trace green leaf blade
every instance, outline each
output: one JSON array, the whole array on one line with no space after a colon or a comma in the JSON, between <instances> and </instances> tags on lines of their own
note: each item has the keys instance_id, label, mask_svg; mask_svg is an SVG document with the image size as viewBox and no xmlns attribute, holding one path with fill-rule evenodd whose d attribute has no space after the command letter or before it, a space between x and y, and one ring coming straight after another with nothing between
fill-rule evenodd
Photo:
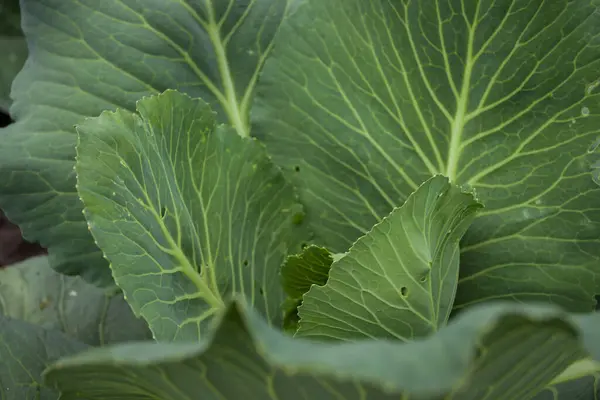
<instances>
[{"instance_id":1,"label":"green leaf blade","mask_svg":"<svg viewBox=\"0 0 600 400\"><path fill-rule=\"evenodd\" d=\"M75 0L22 0L23 29L30 48L29 61L14 82L12 116L17 122L3 131L0 152L0 205L10 220L18 224L29 241L41 243L49 251L52 267L64 274L82 276L88 281L101 286L113 286L109 268L87 231L75 187L74 163L76 136L73 127L87 117L95 117L105 110L127 109L134 112L137 99L172 88L205 99L219 114L219 120L235 126L241 135L248 135L248 114L258 76L271 49L273 37L288 7L288 0L236 1L232 0L198 1L153 0L142 3L125 3L115 0L82 3Z\"/></svg>"},{"instance_id":2,"label":"green leaf blade","mask_svg":"<svg viewBox=\"0 0 600 400\"><path fill-rule=\"evenodd\" d=\"M78 186L92 233L111 264L115 281L124 291L134 311L144 317L158 340L198 339L207 321L223 306L223 296L240 292L272 322L281 321L283 295L278 278L279 268L288 252L296 252L305 238L305 229L294 220L302 211L293 189L270 161L261 145L253 139L243 137L223 126L216 126L214 115L206 103L174 91L168 91L163 94L141 100L138 104L139 115L123 111L107 113L96 119L89 119L77 128L80 136L77 166Z\"/></svg>"},{"instance_id":3,"label":"green leaf blade","mask_svg":"<svg viewBox=\"0 0 600 400\"><path fill-rule=\"evenodd\" d=\"M554 307L510 304L493 304L475 307L436 334L422 340L406 343L383 340L368 340L349 343L320 343L302 339L294 339L272 328L254 311L238 301L227 309L213 335L207 336L199 343L132 344L114 347L110 351L94 350L56 363L45 372L45 382L61 391L65 399L76 399L77 395L100 400L106 395L137 396L141 399L151 399L160 394L161 399L166 400L194 397L228 399L244 398L327 399L397 399L400 394L420 400L447 399L481 399L484 394L488 399L515 398L525 399L541 390L584 352L596 359L600 356L597 342L582 342L578 336L595 335L599 322L597 314L574 318ZM240 365L254 373L241 373Z\"/></svg>"},{"instance_id":4,"label":"green leaf blade","mask_svg":"<svg viewBox=\"0 0 600 400\"><path fill-rule=\"evenodd\" d=\"M88 346L65 335L58 331L50 330L18 320L13 319L0 315L0 376L2 399L7 400L59 400L58 394L49 388L44 386L42 380L42 372L52 363L63 357L86 350Z\"/></svg>"},{"instance_id":5,"label":"green leaf blade","mask_svg":"<svg viewBox=\"0 0 600 400\"><path fill-rule=\"evenodd\" d=\"M103 290L85 282L79 277L69 277L62 275L51 269L46 255L27 259L22 262L0 270L0 314L41 326L46 329L60 331L81 342L93 346L102 346L126 341L150 339L151 335L145 321L135 318L129 306L125 301L122 293L115 290Z\"/></svg>"},{"instance_id":6,"label":"green leaf blade","mask_svg":"<svg viewBox=\"0 0 600 400\"><path fill-rule=\"evenodd\" d=\"M482 207L471 194L465 193L442 176L436 176L426 182L410 196L404 205L396 209L353 245L345 256L332 264L327 283L322 286L312 286L304 296L302 305L298 309L300 320L297 335L330 339L353 340L357 338L387 338L408 341L434 333L447 323L455 296L459 270L459 249L458 242L475 216L476 211Z\"/></svg>"},{"instance_id":7,"label":"green leaf blade","mask_svg":"<svg viewBox=\"0 0 600 400\"><path fill-rule=\"evenodd\" d=\"M595 4L563 0L548 2L515 1L471 2L455 7L443 0L395 2L383 1L307 0L282 25L272 57L267 62L257 92L253 134L265 143L275 162L292 177L308 210L319 210L308 217L318 242L332 251L343 251L407 197L421 183L438 173L450 175L454 183L474 187L485 208L464 237L456 308L491 300L548 301L575 311L593 311L599 279L597 261L600 256L600 187L595 183L600 102L598 88L600 53L594 43L600 36L600 17Z\"/></svg>"},{"instance_id":8,"label":"green leaf blade","mask_svg":"<svg viewBox=\"0 0 600 400\"><path fill-rule=\"evenodd\" d=\"M324 248L313 245L308 245L300 254L289 256L283 266L281 272L283 289L291 298L300 299L310 288L314 284L321 286L326 284L329 274L330 266L334 260L332 255Z\"/></svg>"},{"instance_id":9,"label":"green leaf blade","mask_svg":"<svg viewBox=\"0 0 600 400\"><path fill-rule=\"evenodd\" d=\"M313 245L309 245L304 248L300 254L288 256L281 269L281 283L285 292L288 296L282 305L285 314L283 324L284 329L292 334L296 332L299 319L298 312L298 308L302 303L302 297L308 292L312 285L316 285L320 286L325 285L329 276L329 270L334 259L339 258L340 254L332 255L327 249Z\"/></svg>"},{"instance_id":10,"label":"green leaf blade","mask_svg":"<svg viewBox=\"0 0 600 400\"><path fill-rule=\"evenodd\" d=\"M587 358L575 362L542 391L535 396L533 400L565 400L569 399L578 400L597 400L600 396L599 384L600 374L599 364L591 359Z\"/></svg>"}]
</instances>

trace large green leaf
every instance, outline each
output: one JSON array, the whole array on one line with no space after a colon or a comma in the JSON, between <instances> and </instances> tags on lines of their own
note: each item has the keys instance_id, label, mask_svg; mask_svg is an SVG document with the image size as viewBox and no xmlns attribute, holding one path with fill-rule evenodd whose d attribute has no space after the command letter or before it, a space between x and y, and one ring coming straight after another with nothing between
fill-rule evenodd
<instances>
[{"instance_id":1,"label":"large green leaf","mask_svg":"<svg viewBox=\"0 0 600 400\"><path fill-rule=\"evenodd\" d=\"M456 183L472 186L485 206L463 240L457 308L491 299L549 301L579 312L594 309L594 294L598 292L600 251L600 189L591 176L600 128L599 74L600 66L600 13L594 1L544 0L457 1L453 0L306 0L282 25L271 57L263 70L253 114L256 125L253 131L265 144L276 162L294 178L319 242L334 251L343 251L431 176L441 172Z\"/></svg>"},{"instance_id":2,"label":"large green leaf","mask_svg":"<svg viewBox=\"0 0 600 400\"><path fill-rule=\"evenodd\" d=\"M600 399L600 364L588 359L583 359L574 363L559 376L552 381L546 388L535 396L534 400L596 400Z\"/></svg>"},{"instance_id":3,"label":"large green leaf","mask_svg":"<svg viewBox=\"0 0 600 400\"><path fill-rule=\"evenodd\" d=\"M27 57L27 46L24 37L4 37L0 34L0 53L4 59L0 63L0 111L8 112L11 102L10 93L13 80L24 64Z\"/></svg>"},{"instance_id":4,"label":"large green leaf","mask_svg":"<svg viewBox=\"0 0 600 400\"><path fill-rule=\"evenodd\" d=\"M146 318L157 340L196 340L201 334L204 323L224 305L223 294L242 293L271 321L279 323L282 317L280 306L284 297L279 280L279 270L288 252L298 252L306 235L302 226L302 207L297 203L294 190L284 179L280 170L272 164L264 149L255 139L242 137L224 125L215 126L215 115L206 103L175 91L169 92L140 100L137 106L139 115L127 111L107 112L78 126L79 138L77 158L78 187L92 234L110 262L116 282L123 290L134 311Z\"/></svg>"},{"instance_id":5,"label":"large green leaf","mask_svg":"<svg viewBox=\"0 0 600 400\"><path fill-rule=\"evenodd\" d=\"M11 37L22 36L20 11L19 0L0 0L0 36Z\"/></svg>"},{"instance_id":6,"label":"large green leaf","mask_svg":"<svg viewBox=\"0 0 600 400\"><path fill-rule=\"evenodd\" d=\"M0 315L0 399L5 400L57 400L59 397L57 393L50 389L42 386L42 372L52 363L65 356L85 350L87 346L68 337L59 331L47 330L41 327L18 320L14 320Z\"/></svg>"},{"instance_id":7,"label":"large green leaf","mask_svg":"<svg viewBox=\"0 0 600 400\"><path fill-rule=\"evenodd\" d=\"M573 361L583 354L583 347L596 361L600 356L596 334L600 324L600 316L596 314L572 317L553 307L510 304L495 304L480 306L466 312L453 323L426 339L407 343L383 340L368 340L349 343L319 343L301 339L294 339L268 326L257 313L237 302L224 316L214 334L197 343L129 344L87 352L58 362L45 373L46 382L63 392L63 400L84 398L89 400L113 397L124 398L174 400L183 399L310 399L399 399L398 392L415 399L451 399L464 400L527 399L541 389Z\"/></svg>"},{"instance_id":8,"label":"large green leaf","mask_svg":"<svg viewBox=\"0 0 600 400\"><path fill-rule=\"evenodd\" d=\"M80 274L87 280L104 286L112 283L110 272L86 229L75 187L74 161L76 136L73 127L86 116L96 116L106 109L124 108L133 111L137 100L142 96L175 88L206 100L218 111L220 119L234 125L241 136L248 134L248 112L259 72L270 49L273 37L288 6L288 0L124 0L22 0L23 28L30 50L28 63L16 79L12 94L15 101L10 113L17 122L0 133L0 206L11 220L18 223L27 239L39 242L48 249L52 266L65 274Z\"/></svg>"},{"instance_id":9,"label":"large green leaf","mask_svg":"<svg viewBox=\"0 0 600 400\"><path fill-rule=\"evenodd\" d=\"M146 322L135 317L122 295L114 290L105 291L89 284L78 277L67 277L56 272L50 268L46 256L32 258L4 269L0 270L0 314L32 323L51 330L59 330L80 341L93 346L109 344L126 341L147 339L151 338Z\"/></svg>"},{"instance_id":10,"label":"large green leaf","mask_svg":"<svg viewBox=\"0 0 600 400\"><path fill-rule=\"evenodd\" d=\"M426 182L413 193L402 206L396 209L353 245L346 255L332 264L327 283L322 286L312 286L304 296L302 304L298 309L300 320L297 335L330 339L353 340L357 338L387 338L408 341L434 333L447 323L455 297L459 270L459 242L481 206L470 193L465 193L442 176L436 176Z\"/></svg>"},{"instance_id":11,"label":"large green leaf","mask_svg":"<svg viewBox=\"0 0 600 400\"><path fill-rule=\"evenodd\" d=\"M22 34L20 26L19 0L0 0L0 54L2 55L0 59L0 111L7 112L11 103L10 96L10 92L13 80L22 67L27 57L27 46Z\"/></svg>"}]
</instances>

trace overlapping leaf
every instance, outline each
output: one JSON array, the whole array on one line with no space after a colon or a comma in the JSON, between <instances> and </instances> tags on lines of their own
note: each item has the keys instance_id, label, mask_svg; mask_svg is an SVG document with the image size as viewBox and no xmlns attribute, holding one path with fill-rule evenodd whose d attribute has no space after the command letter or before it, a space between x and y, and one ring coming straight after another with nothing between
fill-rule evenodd
<instances>
[{"instance_id":1,"label":"overlapping leaf","mask_svg":"<svg viewBox=\"0 0 600 400\"><path fill-rule=\"evenodd\" d=\"M32 323L50 330L62 331L67 335L89 345L95 346L127 341L149 339L151 338L146 322L134 316L129 306L125 301L122 294L115 291L105 291L89 284L78 277L67 277L56 272L50 268L46 256L32 258L0 271L0 314Z\"/></svg>"},{"instance_id":2,"label":"overlapping leaf","mask_svg":"<svg viewBox=\"0 0 600 400\"><path fill-rule=\"evenodd\" d=\"M599 384L600 374L600 364L588 359L583 359L574 363L559 376L552 381L546 388L535 396L533 400L596 400L600 398L600 388Z\"/></svg>"},{"instance_id":3,"label":"overlapping leaf","mask_svg":"<svg viewBox=\"0 0 600 400\"><path fill-rule=\"evenodd\" d=\"M326 284L329 274L330 267L335 258L327 249L313 245L310 245L303 249L301 254L289 256L282 267L281 272L281 282L287 297L283 305L285 315L283 324L285 329L293 333L296 332L299 319L297 311L302 302L303 295L308 292L312 285L317 285L321 286Z\"/></svg>"},{"instance_id":4,"label":"overlapping leaf","mask_svg":"<svg viewBox=\"0 0 600 400\"><path fill-rule=\"evenodd\" d=\"M0 111L7 112L11 103L10 96L10 90L15 77L22 67L27 56L27 46L22 34L20 26L19 0L0 0L0 102Z\"/></svg>"},{"instance_id":5,"label":"overlapping leaf","mask_svg":"<svg viewBox=\"0 0 600 400\"><path fill-rule=\"evenodd\" d=\"M281 27L272 57L267 61L257 92L254 133L265 143L274 160L293 176L308 210L314 210L311 221L320 243L333 251L343 251L404 200L424 181L438 172L450 177L453 182L474 187L485 206L463 240L457 308L492 299L553 302L571 310L592 311L599 283L600 235L600 189L589 172L599 157L595 153L600 133L599 69L600 65L600 15L597 2L561 0L549 1L515 0L477 1L421 0L306 0Z\"/></svg>"},{"instance_id":6,"label":"overlapping leaf","mask_svg":"<svg viewBox=\"0 0 600 400\"><path fill-rule=\"evenodd\" d=\"M598 315L571 317L552 307L509 304L485 305L466 312L451 324L425 340L403 343L397 341L371 340L349 343L320 343L291 338L271 328L252 310L237 302L229 308L214 334L200 343L127 344L105 350L95 350L58 362L45 373L46 383L62 391L64 400L83 398L91 400L117 396L124 398L174 400L185 398L220 399L307 399L318 400L341 399L398 399L400 392L412 399L527 399L545 386L568 365L586 351L595 359L600 358L600 349L595 336L600 322Z\"/></svg>"},{"instance_id":7,"label":"overlapping leaf","mask_svg":"<svg viewBox=\"0 0 600 400\"><path fill-rule=\"evenodd\" d=\"M312 286L304 296L302 304L298 309L300 320L297 336L314 336L327 339L353 340L357 338L388 338L408 341L434 333L447 323L455 296L459 270L459 241L475 216L475 212L482 207L470 193L465 193L442 176L436 176L426 182L409 197L404 205L396 209L350 248L349 253L332 264L327 283L322 286Z\"/></svg>"},{"instance_id":8,"label":"overlapping leaf","mask_svg":"<svg viewBox=\"0 0 600 400\"><path fill-rule=\"evenodd\" d=\"M65 356L79 352L88 348L86 345L68 337L59 331L45 329L41 327L18 320L11 319L0 315L0 397L4 400L56 400L60 397L56 392L42 385L42 372L52 363Z\"/></svg>"},{"instance_id":9,"label":"overlapping leaf","mask_svg":"<svg viewBox=\"0 0 600 400\"><path fill-rule=\"evenodd\" d=\"M104 110L121 108L135 110L135 102L143 96L175 88L206 100L218 111L222 122L227 121L242 135L248 134L248 113L259 71L271 49L272 39L288 6L288 0L146 0L142 2L113 0L22 0L23 29L30 48L30 56L26 66L16 79L13 92L15 102L11 112L17 123L0 132L0 206L11 220L19 224L26 238L48 248L52 266L65 274L80 274L87 280L102 285L112 285L110 272L86 229L75 187L74 161L76 136L73 127L85 117L98 115Z\"/></svg>"},{"instance_id":10,"label":"overlapping leaf","mask_svg":"<svg viewBox=\"0 0 600 400\"><path fill-rule=\"evenodd\" d=\"M87 120L77 128L80 138L77 150L78 189L84 204L89 227L111 265L116 282L123 290L134 311L146 318L157 340L196 340L202 335L205 324L223 305L223 294L241 293L271 321L279 323L282 317L280 307L284 297L279 280L279 270L287 254L299 251L306 236L302 224L302 208L296 201L295 192L255 139L242 137L224 125L216 126L214 114L205 102L174 91L168 92L138 101L138 115L127 111L105 112L100 117Z\"/></svg>"}]
</instances>

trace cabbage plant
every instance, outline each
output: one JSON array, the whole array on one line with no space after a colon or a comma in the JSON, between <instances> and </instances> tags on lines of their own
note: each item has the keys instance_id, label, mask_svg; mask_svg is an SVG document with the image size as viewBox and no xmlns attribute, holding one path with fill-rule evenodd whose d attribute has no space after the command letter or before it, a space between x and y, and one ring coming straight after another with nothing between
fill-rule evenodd
<instances>
[{"instance_id":1,"label":"cabbage plant","mask_svg":"<svg viewBox=\"0 0 600 400\"><path fill-rule=\"evenodd\" d=\"M76 279L99 314L81 315L77 308L64 308L40 321L34 306L19 314L5 305L15 297L25 304L33 294L2 296L0 383L7 399L460 399L597 399L600 319L595 309L600 287L600 200L598 147L600 143L600 5L594 0L178 0L20 0L21 26L28 45L28 60L12 84L10 114L16 122L0 132L0 206L28 238L49 248L48 264L36 267L60 279ZM110 313L97 305L114 301L131 308L119 313L119 324L106 328ZM98 329L92 340L58 322L67 318ZM71 296L64 288L30 303L45 309L54 297ZM16 285L13 275L0 278L0 288ZM27 275L18 282L35 287Z\"/></svg>"}]
</instances>

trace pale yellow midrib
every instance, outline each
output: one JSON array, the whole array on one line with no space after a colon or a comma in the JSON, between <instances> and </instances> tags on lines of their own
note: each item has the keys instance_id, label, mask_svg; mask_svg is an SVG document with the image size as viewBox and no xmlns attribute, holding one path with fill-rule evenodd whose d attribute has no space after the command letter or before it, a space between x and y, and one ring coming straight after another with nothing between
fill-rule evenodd
<instances>
[{"instance_id":1,"label":"pale yellow midrib","mask_svg":"<svg viewBox=\"0 0 600 400\"><path fill-rule=\"evenodd\" d=\"M221 36L219 28L215 20L211 5L209 8L209 22L206 28L209 35L210 39L213 44L219 71L222 80L226 102L223 106L229 117L230 123L241 137L249 137L249 128L244 113L238 100L227 57Z\"/></svg>"},{"instance_id":2,"label":"pale yellow midrib","mask_svg":"<svg viewBox=\"0 0 600 400\"><path fill-rule=\"evenodd\" d=\"M456 183L458 164L462 150L461 143L463 130L467 114L467 110L469 98L469 93L473 64L473 45L475 26L470 29L464 73L462 85L458 100L457 107L451 130L451 137L448 154L448 158L445 175L449 178L452 183Z\"/></svg>"}]
</instances>

